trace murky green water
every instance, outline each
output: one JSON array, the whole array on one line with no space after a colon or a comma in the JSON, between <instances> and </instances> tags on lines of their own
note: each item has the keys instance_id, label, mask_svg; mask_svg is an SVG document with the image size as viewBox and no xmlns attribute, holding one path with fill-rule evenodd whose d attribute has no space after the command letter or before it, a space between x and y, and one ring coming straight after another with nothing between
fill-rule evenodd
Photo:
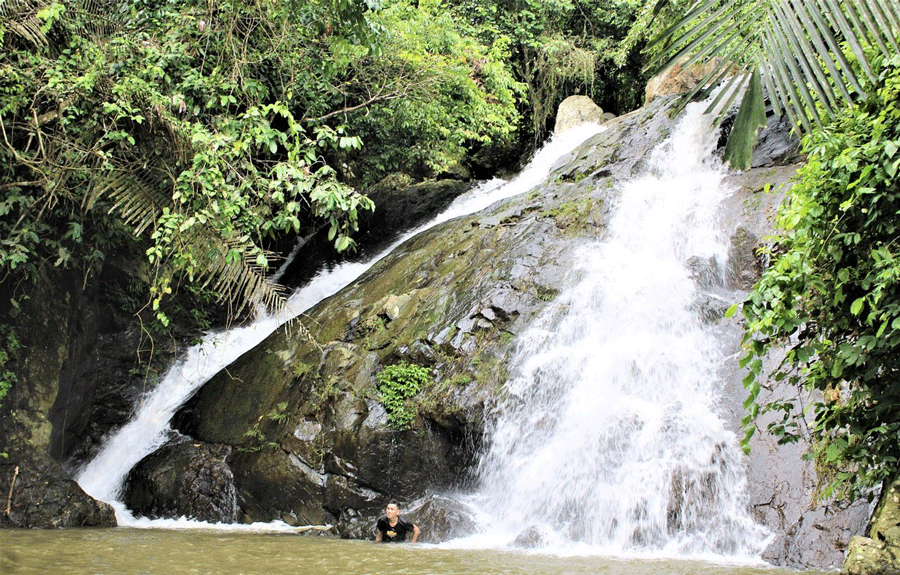
<instances>
[{"instance_id":1,"label":"murky green water","mask_svg":"<svg viewBox=\"0 0 900 575\"><path fill-rule=\"evenodd\" d=\"M239 533L202 530L175 530L118 528L105 530L77 529L50 531L0 530L0 573L7 575L39 574L44 575L296 575L319 574L352 575L384 574L523 575L572 575L595 574L637 575L786 575L798 572L773 568L741 566L692 561L652 560L620 560L594 556L562 557L511 551L450 549L426 545L381 545L364 541L351 541L328 537L309 537L286 533ZM803 575L818 575L822 572L806 571Z\"/></svg>"}]
</instances>

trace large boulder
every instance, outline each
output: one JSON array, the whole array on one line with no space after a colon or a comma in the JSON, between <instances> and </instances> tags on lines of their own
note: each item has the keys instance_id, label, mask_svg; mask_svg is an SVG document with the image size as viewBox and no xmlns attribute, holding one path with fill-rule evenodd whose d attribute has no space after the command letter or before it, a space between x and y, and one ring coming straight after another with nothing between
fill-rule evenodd
<instances>
[{"instance_id":1,"label":"large boulder","mask_svg":"<svg viewBox=\"0 0 900 575\"><path fill-rule=\"evenodd\" d=\"M625 119L579 153L577 167L590 172L572 178L561 168L545 189L479 214L438 226L406 242L341 292L303 314L310 333L288 324L210 380L174 418L178 430L203 442L235 446L235 455L228 460L234 472L241 517L244 521L294 517L312 522L335 523L344 536L358 536L380 512L389 497L412 502L428 493L443 492L465 485L481 446L485 416L507 376L505 362L518 335L558 292L572 264L573 245L601 233L608 210L604 197L615 188L598 184L609 173L629 177L635 157L642 157L669 129L665 115L646 110ZM430 368L430 383L407 403L414 414L410 429L394 429L379 396L375 375L386 366L404 361Z\"/></svg>"},{"instance_id":2,"label":"large boulder","mask_svg":"<svg viewBox=\"0 0 900 575\"><path fill-rule=\"evenodd\" d=\"M867 537L857 536L850 541L847 557L841 571L842 575L900 575L900 476L896 476L883 490L878 504L872 517Z\"/></svg>"},{"instance_id":3,"label":"large boulder","mask_svg":"<svg viewBox=\"0 0 900 575\"><path fill-rule=\"evenodd\" d=\"M7 454L0 459L0 485L4 494L3 522L14 526L32 528L50 528L84 526L110 526L116 524L114 511L109 505L96 501L84 492L52 454L60 452L60 443L66 436L59 428L65 426L67 411L59 408L62 394L78 385L79 367L86 361L96 334L94 323L84 320L83 305L90 296L82 291L83 278L78 274L51 269L40 273L29 298L20 298L21 313L0 316L0 322L13 325L20 344L15 371L16 381L0 406L0 453ZM15 286L0 283L0 302L9 302Z\"/></svg>"},{"instance_id":4,"label":"large boulder","mask_svg":"<svg viewBox=\"0 0 900 575\"><path fill-rule=\"evenodd\" d=\"M851 541L846 560L841 570L841 575L900 575L900 547L876 540L868 537L856 536Z\"/></svg>"},{"instance_id":5,"label":"large boulder","mask_svg":"<svg viewBox=\"0 0 900 575\"><path fill-rule=\"evenodd\" d=\"M703 63L696 63L686 67L681 62L675 64L663 72L650 79L645 88L644 106L660 97L683 94L689 92L694 88L720 63L716 59Z\"/></svg>"},{"instance_id":6,"label":"large boulder","mask_svg":"<svg viewBox=\"0 0 900 575\"><path fill-rule=\"evenodd\" d=\"M237 503L232 472L226 461L232 450L229 446L198 443L186 437L175 437L155 452L141 460L130 472L125 483L124 502L135 514L155 518L172 518L185 517L202 521L232 523L237 520Z\"/></svg>"},{"instance_id":7,"label":"large boulder","mask_svg":"<svg viewBox=\"0 0 900 575\"><path fill-rule=\"evenodd\" d=\"M604 115L604 111L590 97L582 95L574 95L568 97L561 102L558 108L555 122L554 133L558 135L577 125L591 122L601 124L607 119Z\"/></svg>"},{"instance_id":8,"label":"large boulder","mask_svg":"<svg viewBox=\"0 0 900 575\"><path fill-rule=\"evenodd\" d=\"M20 451L11 455L15 463L6 463L0 458L0 484L3 495L3 506L0 510L0 527L5 526L28 528L58 528L90 526L95 527L116 526L115 512L109 504L90 498L58 463L46 454L35 451L25 456Z\"/></svg>"}]
</instances>

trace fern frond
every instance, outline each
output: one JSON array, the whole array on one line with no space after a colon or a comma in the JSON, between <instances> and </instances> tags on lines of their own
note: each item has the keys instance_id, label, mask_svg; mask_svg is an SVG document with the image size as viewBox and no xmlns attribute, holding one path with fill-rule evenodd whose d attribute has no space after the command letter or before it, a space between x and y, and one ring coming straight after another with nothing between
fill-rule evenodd
<instances>
[{"instance_id":1,"label":"fern frond","mask_svg":"<svg viewBox=\"0 0 900 575\"><path fill-rule=\"evenodd\" d=\"M194 240L202 275L205 276L204 287L212 285L212 290L220 294L221 298L231 303L234 307L233 316L239 316L249 305L257 305L276 312L282 308L285 302L284 287L279 284L271 282L267 277L265 269L247 256L246 243L236 238L224 238L210 234ZM228 256L232 249L241 256L236 258Z\"/></svg>"},{"instance_id":2,"label":"fern frond","mask_svg":"<svg viewBox=\"0 0 900 575\"><path fill-rule=\"evenodd\" d=\"M122 28L112 15L110 3L99 0L82 0L78 2L74 2L68 10L72 15L77 17L78 27L78 33L94 39L108 38Z\"/></svg>"},{"instance_id":3,"label":"fern frond","mask_svg":"<svg viewBox=\"0 0 900 575\"><path fill-rule=\"evenodd\" d=\"M166 180L159 170L149 169L133 170L119 167L107 168L106 172L96 179L90 191L85 197L83 204L85 210L91 210L101 198L108 197L112 204L109 213L118 212L127 225L132 227L136 236L141 234L149 228L155 225L164 208L172 205L171 193L172 182Z\"/></svg>"}]
</instances>

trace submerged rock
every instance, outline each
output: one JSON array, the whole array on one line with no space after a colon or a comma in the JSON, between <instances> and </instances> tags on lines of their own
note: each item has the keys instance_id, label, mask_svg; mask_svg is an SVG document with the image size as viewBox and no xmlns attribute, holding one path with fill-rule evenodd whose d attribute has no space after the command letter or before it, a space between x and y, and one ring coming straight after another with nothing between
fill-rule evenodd
<instances>
[{"instance_id":1,"label":"submerged rock","mask_svg":"<svg viewBox=\"0 0 900 575\"><path fill-rule=\"evenodd\" d=\"M529 526L517 535L517 536L510 546L514 547L528 549L540 547L544 544L544 537L542 532L537 526Z\"/></svg>"},{"instance_id":2,"label":"submerged rock","mask_svg":"<svg viewBox=\"0 0 900 575\"><path fill-rule=\"evenodd\" d=\"M421 531L420 541L427 542L439 542L472 535L478 532L479 528L469 507L450 496L432 494L407 505L402 515L417 525Z\"/></svg>"}]
</instances>

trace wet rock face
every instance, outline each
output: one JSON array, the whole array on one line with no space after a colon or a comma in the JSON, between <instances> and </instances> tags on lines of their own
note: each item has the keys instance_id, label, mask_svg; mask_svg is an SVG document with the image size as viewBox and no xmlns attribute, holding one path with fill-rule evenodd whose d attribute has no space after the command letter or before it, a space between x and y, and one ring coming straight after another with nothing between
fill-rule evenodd
<instances>
[{"instance_id":1,"label":"wet rock face","mask_svg":"<svg viewBox=\"0 0 900 575\"><path fill-rule=\"evenodd\" d=\"M789 165L804 161L804 157L799 153L799 138L791 131L790 122L786 116L776 117L770 105L766 105L767 125L759 134L758 142L754 148L751 160L751 167L756 168Z\"/></svg>"},{"instance_id":2,"label":"wet rock face","mask_svg":"<svg viewBox=\"0 0 900 575\"><path fill-rule=\"evenodd\" d=\"M889 575L900 574L900 475L885 486L878 504L873 514L867 537L858 536L851 539L846 560L840 572L845 575Z\"/></svg>"},{"instance_id":3,"label":"wet rock face","mask_svg":"<svg viewBox=\"0 0 900 575\"><path fill-rule=\"evenodd\" d=\"M768 421L776 415L770 414L757 420L758 431L751 440L747 466L749 504L757 522L771 530L772 540L762 557L768 562L794 568L836 568L841 564L851 537L864 531L868 515L868 506L865 501L847 502L820 502L814 497L817 481L813 463L803 459L807 444L778 445L777 440L765 431ZM720 292L726 301L739 301L758 279L767 263L762 247L772 233L777 209L796 172L796 165L781 165L781 161L773 157L762 166L728 176L727 181L736 191L723 208L723 225L730 233L729 260L724 271L726 292ZM744 435L739 423L745 413L742 404L747 394L741 382L744 372L733 365L722 367L733 372L725 377L726 385L723 401L726 421L732 422L737 436ZM785 383L769 382L757 399L762 402L777 398L795 398L798 390ZM718 318L723 330L730 330L734 334L729 340L735 358L743 354L740 344L742 326L739 312L731 321ZM769 361L776 365L780 358L772 357Z\"/></svg>"},{"instance_id":4,"label":"wet rock face","mask_svg":"<svg viewBox=\"0 0 900 575\"><path fill-rule=\"evenodd\" d=\"M45 528L59 528L88 526L99 527L116 526L115 512L110 505L93 499L86 495L74 480L70 479L57 462L48 456L32 454L24 457L15 457L15 464L0 462L0 483L3 487L3 506L0 510L0 527ZM7 497L9 497L9 513L6 514Z\"/></svg>"},{"instance_id":5,"label":"wet rock face","mask_svg":"<svg viewBox=\"0 0 900 575\"><path fill-rule=\"evenodd\" d=\"M666 116L656 110L612 121L611 136L590 142L541 187L480 214L440 225L406 242L337 295L309 310L303 319L314 342L296 327L281 329L208 382L175 417L176 428L202 442L234 445L236 454L229 459L234 475L242 522L287 517L296 522L335 522L339 532L348 537L363 536L390 497L409 502L428 494L466 486L481 446L485 418L508 376L506 362L517 336L559 292L572 265L576 244L602 234L609 211L607 197L617 192L611 175L630 176L634 158L644 155L667 130ZM406 403L415 415L409 431L391 428L374 376L386 366L405 361L430 369L430 383ZM422 518L440 524L439 512Z\"/></svg>"},{"instance_id":6,"label":"wet rock face","mask_svg":"<svg viewBox=\"0 0 900 575\"><path fill-rule=\"evenodd\" d=\"M133 468L126 479L124 499L126 506L136 514L156 519L185 517L202 521L232 523L237 521L237 503L232 471L226 460L232 450L228 446L197 443L186 437L178 437L143 459Z\"/></svg>"},{"instance_id":7,"label":"wet rock face","mask_svg":"<svg viewBox=\"0 0 900 575\"><path fill-rule=\"evenodd\" d=\"M89 295L82 294L83 278L77 274L52 270L42 274L29 298L21 300L22 312L14 318L3 316L0 321L14 325L21 346L17 358L16 374L17 381L0 406L0 452L9 456L0 458L0 489L4 493L0 516L5 524L29 528L53 528L77 526L110 526L116 524L114 513L109 505L95 501L81 490L62 465L50 456L57 444L59 420L54 417L59 395L77 387L78 368L87 361L95 332L82 307ZM8 302L10 286L0 283L0 301Z\"/></svg>"}]
</instances>

